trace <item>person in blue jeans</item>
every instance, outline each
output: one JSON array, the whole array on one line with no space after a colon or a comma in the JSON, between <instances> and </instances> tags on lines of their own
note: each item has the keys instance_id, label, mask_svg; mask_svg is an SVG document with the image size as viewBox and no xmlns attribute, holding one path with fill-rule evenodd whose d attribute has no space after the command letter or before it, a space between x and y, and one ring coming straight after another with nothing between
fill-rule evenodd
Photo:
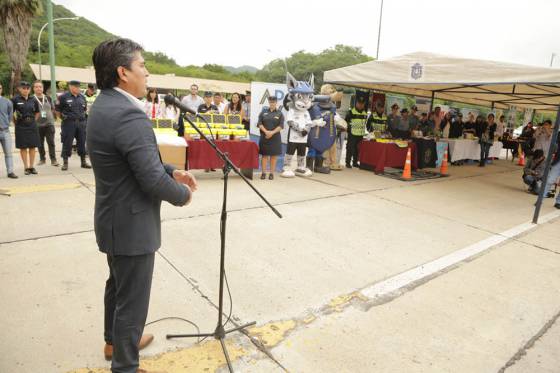
<instances>
[{"instance_id":1,"label":"person in blue jeans","mask_svg":"<svg viewBox=\"0 0 560 373\"><path fill-rule=\"evenodd\" d=\"M0 143L3 149L8 178L16 179L18 178L15 174L13 168L12 142L11 137L9 130L9 125L12 120L13 114L13 105L11 101L3 97L2 96L2 86L0 83Z\"/></svg>"},{"instance_id":2,"label":"person in blue jeans","mask_svg":"<svg viewBox=\"0 0 560 373\"><path fill-rule=\"evenodd\" d=\"M550 169L547 181L545 185L544 195L548 196L551 191L552 187L557 181L560 176L560 135L557 140L556 150L553 154L551 165L551 169ZM560 193L558 193L555 202L554 207L560 210Z\"/></svg>"},{"instance_id":3,"label":"person in blue jeans","mask_svg":"<svg viewBox=\"0 0 560 373\"><path fill-rule=\"evenodd\" d=\"M492 147L497 126L495 122L495 117L493 113L489 113L487 117L487 121L480 121L480 115L477 119L476 132L479 139L480 149L481 147L481 153L479 167L484 167L488 159L490 148Z\"/></svg>"}]
</instances>

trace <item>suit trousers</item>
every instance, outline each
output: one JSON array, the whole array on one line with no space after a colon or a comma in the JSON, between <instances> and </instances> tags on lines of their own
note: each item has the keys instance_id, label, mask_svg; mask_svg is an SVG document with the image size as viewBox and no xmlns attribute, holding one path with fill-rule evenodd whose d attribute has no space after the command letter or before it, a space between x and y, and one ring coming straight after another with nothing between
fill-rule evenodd
<instances>
[{"instance_id":1,"label":"suit trousers","mask_svg":"<svg viewBox=\"0 0 560 373\"><path fill-rule=\"evenodd\" d=\"M154 253L145 255L129 256L113 256L106 254L110 273L105 288L105 327L104 336L106 343L113 345L113 357L111 369L113 373L135 373L139 365L139 357L138 344L143 333L148 311L154 262Z\"/></svg>"}]
</instances>

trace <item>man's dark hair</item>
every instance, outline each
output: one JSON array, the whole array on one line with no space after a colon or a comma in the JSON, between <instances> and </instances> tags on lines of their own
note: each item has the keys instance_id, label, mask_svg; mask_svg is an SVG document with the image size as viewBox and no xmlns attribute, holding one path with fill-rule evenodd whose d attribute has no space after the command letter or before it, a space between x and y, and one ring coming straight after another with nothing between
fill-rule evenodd
<instances>
[{"instance_id":1,"label":"man's dark hair","mask_svg":"<svg viewBox=\"0 0 560 373\"><path fill-rule=\"evenodd\" d=\"M552 121L548 119L544 121L543 124L547 124L552 125Z\"/></svg>"},{"instance_id":2,"label":"man's dark hair","mask_svg":"<svg viewBox=\"0 0 560 373\"><path fill-rule=\"evenodd\" d=\"M198 89L199 89L198 85L196 84L192 84L190 88L195 87Z\"/></svg>"},{"instance_id":3,"label":"man's dark hair","mask_svg":"<svg viewBox=\"0 0 560 373\"><path fill-rule=\"evenodd\" d=\"M95 84L91 83L88 83L87 87L90 89L95 90Z\"/></svg>"},{"instance_id":4,"label":"man's dark hair","mask_svg":"<svg viewBox=\"0 0 560 373\"><path fill-rule=\"evenodd\" d=\"M122 38L102 42L95 49L92 56L93 66L94 64L97 85L101 90L112 88L118 85L118 74L117 69L121 66L130 69L133 60L137 52L142 52L143 48L137 43L129 39Z\"/></svg>"}]
</instances>

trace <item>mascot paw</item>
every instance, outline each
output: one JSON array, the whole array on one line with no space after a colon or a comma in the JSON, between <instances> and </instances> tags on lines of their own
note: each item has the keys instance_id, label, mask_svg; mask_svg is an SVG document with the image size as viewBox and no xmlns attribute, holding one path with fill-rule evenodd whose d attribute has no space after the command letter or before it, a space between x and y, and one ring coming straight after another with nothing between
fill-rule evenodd
<instances>
[{"instance_id":1,"label":"mascot paw","mask_svg":"<svg viewBox=\"0 0 560 373\"><path fill-rule=\"evenodd\" d=\"M283 171L280 176L286 178L291 178L295 177L295 173L291 170L287 169Z\"/></svg>"}]
</instances>

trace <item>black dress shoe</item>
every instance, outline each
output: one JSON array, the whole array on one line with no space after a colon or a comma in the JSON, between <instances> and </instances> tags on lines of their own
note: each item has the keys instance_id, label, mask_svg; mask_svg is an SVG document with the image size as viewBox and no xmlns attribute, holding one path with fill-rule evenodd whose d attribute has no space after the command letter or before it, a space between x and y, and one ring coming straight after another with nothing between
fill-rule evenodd
<instances>
[{"instance_id":1,"label":"black dress shoe","mask_svg":"<svg viewBox=\"0 0 560 373\"><path fill-rule=\"evenodd\" d=\"M38 174L37 170L35 168L31 168L29 169L30 173L35 175Z\"/></svg>"},{"instance_id":2,"label":"black dress shoe","mask_svg":"<svg viewBox=\"0 0 560 373\"><path fill-rule=\"evenodd\" d=\"M12 172L13 173L9 173L7 176L9 177L7 178L16 179L19 177L16 175Z\"/></svg>"},{"instance_id":3,"label":"black dress shoe","mask_svg":"<svg viewBox=\"0 0 560 373\"><path fill-rule=\"evenodd\" d=\"M274 175L275 174L271 173L269 175L269 180L273 180L274 179Z\"/></svg>"},{"instance_id":4,"label":"black dress shoe","mask_svg":"<svg viewBox=\"0 0 560 373\"><path fill-rule=\"evenodd\" d=\"M352 165L350 164L346 164L345 167L349 169L352 169Z\"/></svg>"},{"instance_id":5,"label":"black dress shoe","mask_svg":"<svg viewBox=\"0 0 560 373\"><path fill-rule=\"evenodd\" d=\"M267 179L266 178L266 173L263 172L261 175L260 179L263 180Z\"/></svg>"},{"instance_id":6,"label":"black dress shoe","mask_svg":"<svg viewBox=\"0 0 560 373\"><path fill-rule=\"evenodd\" d=\"M556 203L554 206L555 208L560 209L560 203Z\"/></svg>"},{"instance_id":7,"label":"black dress shoe","mask_svg":"<svg viewBox=\"0 0 560 373\"><path fill-rule=\"evenodd\" d=\"M26 175L30 175L31 173L31 169L29 168L25 168L24 173Z\"/></svg>"}]
</instances>

